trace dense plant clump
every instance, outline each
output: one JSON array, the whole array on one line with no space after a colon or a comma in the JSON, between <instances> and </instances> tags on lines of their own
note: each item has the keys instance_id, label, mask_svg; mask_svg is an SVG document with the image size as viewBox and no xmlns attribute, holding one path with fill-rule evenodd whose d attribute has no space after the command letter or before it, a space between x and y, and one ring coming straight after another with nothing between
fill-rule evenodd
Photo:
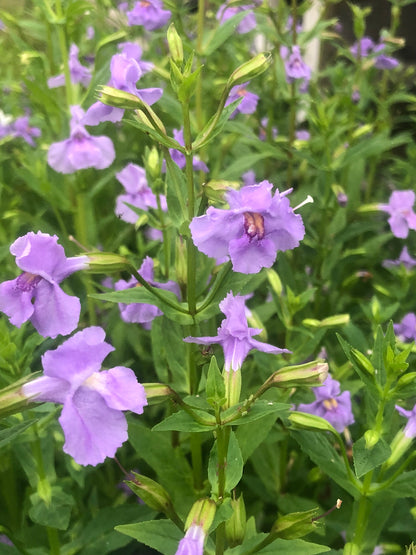
<instances>
[{"instance_id":1,"label":"dense plant clump","mask_svg":"<svg viewBox=\"0 0 416 555\"><path fill-rule=\"evenodd\" d=\"M398 32L405 8L416 0L385 0L391 11L390 25L371 37L368 24L371 9L349 4L354 39L350 42L330 8L341 1L228 0L107 2L103 0L27 0L0 7L1 86L0 123L0 242L0 553L7 555L103 555L160 553L164 555L341 554L415 553L416 469L414 445L416 434L416 309L412 292L416 282L414 67L399 60L405 41ZM335 53L316 62L311 54L316 49Z\"/></svg>"}]
</instances>

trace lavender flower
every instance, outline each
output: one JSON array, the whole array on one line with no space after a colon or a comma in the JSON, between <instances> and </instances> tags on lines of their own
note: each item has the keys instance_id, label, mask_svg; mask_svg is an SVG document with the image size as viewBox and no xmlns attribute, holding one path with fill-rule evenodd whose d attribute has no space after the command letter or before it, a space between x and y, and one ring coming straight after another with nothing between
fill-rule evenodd
<instances>
[{"instance_id":1,"label":"lavender flower","mask_svg":"<svg viewBox=\"0 0 416 555\"><path fill-rule=\"evenodd\" d=\"M74 272L86 268L88 263L88 256L66 258L63 247L57 244L58 237L39 232L31 232L17 239L10 247L10 251L16 258L16 264L23 272L16 279L4 282L0 286L0 310L8 316L12 324L19 327L29 319L41 336L55 338L58 334L67 335L75 329L78 323L80 312L80 302L78 298L67 295L59 286L60 282Z\"/></svg>"},{"instance_id":2,"label":"lavender flower","mask_svg":"<svg viewBox=\"0 0 416 555\"><path fill-rule=\"evenodd\" d=\"M118 196L116 200L116 205L115 212L118 217L129 223L135 224L139 216L130 208L125 204L128 203L143 210L150 208L157 209L157 198L148 185L146 177L146 173L144 169L136 164L130 163L120 172L116 173L116 177L125 189L126 193ZM166 199L164 195L160 195L161 204L162 210L167 211Z\"/></svg>"},{"instance_id":3,"label":"lavender flower","mask_svg":"<svg viewBox=\"0 0 416 555\"><path fill-rule=\"evenodd\" d=\"M413 206L415 201L415 193L411 190L407 190L403 191L394 191L391 195L388 204L379 204L379 209L390 214L388 221L393 235L399 238L407 238L409 231L409 229L416 230L416 215L413 210Z\"/></svg>"},{"instance_id":4,"label":"lavender flower","mask_svg":"<svg viewBox=\"0 0 416 555\"><path fill-rule=\"evenodd\" d=\"M263 117L260 122L259 136L260 140L264 141L265 140L267 139L267 131L269 123L269 121L267 117ZM270 131L272 140L276 138L278 134L278 130L277 127L273 126Z\"/></svg>"},{"instance_id":5,"label":"lavender flower","mask_svg":"<svg viewBox=\"0 0 416 555\"><path fill-rule=\"evenodd\" d=\"M12 136L16 137L20 137L24 139L30 146L36 146L36 144L32 137L39 137L41 134L41 130L38 128L29 126L29 116L23 116L18 118L12 123L11 128L11 132Z\"/></svg>"},{"instance_id":6,"label":"lavender flower","mask_svg":"<svg viewBox=\"0 0 416 555\"><path fill-rule=\"evenodd\" d=\"M271 192L273 185L266 180L258 184L241 188L239 191L229 190L226 196L230 209L224 209L208 208L206 215L195 217L191 222L190 227L194 243L201 252L213 258L220 258L228 255L231 259L234 271L249 274L258 272L263 267L269 268L273 265L278 251L284 251L295 248L303 238L305 232L301 216L294 213L287 198L292 188L280 194L277 189L273 196Z\"/></svg>"},{"instance_id":7,"label":"lavender flower","mask_svg":"<svg viewBox=\"0 0 416 555\"><path fill-rule=\"evenodd\" d=\"M367 57L374 52L375 44L373 40L369 37L365 36L359 41L361 42L356 42L351 46L350 51L353 56L358 59L359 52L361 57Z\"/></svg>"},{"instance_id":8,"label":"lavender flower","mask_svg":"<svg viewBox=\"0 0 416 555\"><path fill-rule=\"evenodd\" d=\"M186 159L184 154L177 150L170 148L169 151L172 159L182 170L186 164ZM193 156L193 169L196 171L202 171L208 174L209 170L206 164L200 159L198 155ZM173 133L174 138L181 146L185 145L183 129L178 130L174 128ZM165 172L165 163L163 169Z\"/></svg>"},{"instance_id":9,"label":"lavender flower","mask_svg":"<svg viewBox=\"0 0 416 555\"><path fill-rule=\"evenodd\" d=\"M409 253L406 245L402 250L401 254L397 260L386 260L383 262L383 266L387 267L403 265L407 270L409 270L416 266L416 259L412 258Z\"/></svg>"},{"instance_id":10,"label":"lavender flower","mask_svg":"<svg viewBox=\"0 0 416 555\"><path fill-rule=\"evenodd\" d=\"M256 28L256 19L254 13L251 11L254 6L253 4L244 5L236 7L230 6L228 1L220 6L217 12L216 17L220 24L224 23L232 17L239 13L247 11L247 15L240 21L236 28L236 32L240 34L245 34Z\"/></svg>"},{"instance_id":11,"label":"lavender flower","mask_svg":"<svg viewBox=\"0 0 416 555\"><path fill-rule=\"evenodd\" d=\"M409 341L416 341L416 315L413 313L407 313L403 318L399 324L394 324L394 330L399 339L404 342Z\"/></svg>"},{"instance_id":12,"label":"lavender flower","mask_svg":"<svg viewBox=\"0 0 416 555\"><path fill-rule=\"evenodd\" d=\"M186 532L184 537L180 541L175 555L203 555L203 550L205 538L205 533L202 527L196 524L192 524Z\"/></svg>"},{"instance_id":13,"label":"lavender flower","mask_svg":"<svg viewBox=\"0 0 416 555\"><path fill-rule=\"evenodd\" d=\"M404 434L407 438L411 439L416 437L416 404L412 410L408 411L397 405L395 405L396 410L403 416L407 418L408 421L404 429Z\"/></svg>"},{"instance_id":14,"label":"lavender flower","mask_svg":"<svg viewBox=\"0 0 416 555\"><path fill-rule=\"evenodd\" d=\"M32 400L58 403L64 405L59 420L65 436L64 452L72 456L77 463L83 465L96 465L104 461L106 457L113 457L117 449L128 439L126 419L122 411L129 410L140 415L147 403L144 387L139 384L133 370L120 366L104 371L100 371L103 360L114 348L104 341L105 333L101 327L89 327L75 334L56 349L45 353L42 357L44 375L24 385L23 393Z\"/></svg>"},{"instance_id":15,"label":"lavender flower","mask_svg":"<svg viewBox=\"0 0 416 555\"><path fill-rule=\"evenodd\" d=\"M291 53L288 48L284 46L281 47L280 52L281 56L285 63L286 80L290 84L297 80L301 81L300 92L307 92L308 87L311 76L311 70L309 66L305 64L300 53L300 49L298 45L291 46Z\"/></svg>"},{"instance_id":16,"label":"lavender flower","mask_svg":"<svg viewBox=\"0 0 416 555\"><path fill-rule=\"evenodd\" d=\"M185 337L184 342L208 345L218 343L223 347L225 362L225 371L236 371L240 369L245 358L252 349L256 349L264 352L273 354L290 353L287 349L281 349L272 345L253 339L253 336L258 335L263 330L248 327L245 303L245 297L238 295L234 296L232 292L229 292L225 299L219 305L220 309L226 316L217 331L217 336L193 337Z\"/></svg>"},{"instance_id":17,"label":"lavender flower","mask_svg":"<svg viewBox=\"0 0 416 555\"><path fill-rule=\"evenodd\" d=\"M81 83L84 87L88 87L92 77L91 74L91 70L82 65L78 60L79 49L76 44L72 44L70 48L68 63L71 81L74 84ZM65 84L65 77L64 73L59 75L55 76L48 79L48 88L54 88L66 85Z\"/></svg>"},{"instance_id":18,"label":"lavender flower","mask_svg":"<svg viewBox=\"0 0 416 555\"><path fill-rule=\"evenodd\" d=\"M141 78L143 71L135 58L129 56L133 53L137 56L137 51L134 53L131 46L125 47L122 54L116 54L112 57L110 65L111 77L108 85L117 89L128 92L136 96L143 101L150 105L159 100L163 93L162 89L158 88L136 89L136 82ZM87 111L83 120L83 124L95 126L104 121L110 121L114 123L120 121L124 114L124 109L106 105L97 100Z\"/></svg>"},{"instance_id":19,"label":"lavender flower","mask_svg":"<svg viewBox=\"0 0 416 555\"><path fill-rule=\"evenodd\" d=\"M308 404L300 404L296 410L321 417L328 421L339 433L343 432L346 427L354 423L354 417L352 413L351 405L350 392L346 391L340 393L340 383L329 375L321 387L312 388L316 399L315 402Z\"/></svg>"},{"instance_id":20,"label":"lavender flower","mask_svg":"<svg viewBox=\"0 0 416 555\"><path fill-rule=\"evenodd\" d=\"M86 130L82 123L84 112L79 106L72 106L70 110L72 118L70 124L71 131L69 139L51 144L48 153L48 164L57 172L66 174L74 172L78 170L93 167L97 169L104 169L111 165L115 157L114 147L112 142L107 136L91 136Z\"/></svg>"},{"instance_id":21,"label":"lavender flower","mask_svg":"<svg viewBox=\"0 0 416 555\"><path fill-rule=\"evenodd\" d=\"M133 323L139 323L146 329L150 329L152 321L158 316L163 314L161 310L154 305L143 303L131 303L129 304L119 303L119 307L122 319L126 322ZM138 272L149 284L155 287L173 292L179 299L180 293L179 287L174 281L169 281L165 283L161 283L154 281L153 261L150 257L146 257L143 262ZM122 290L138 286L137 280L133 277L128 281L120 280L115 283L115 290Z\"/></svg>"},{"instance_id":22,"label":"lavender flower","mask_svg":"<svg viewBox=\"0 0 416 555\"><path fill-rule=\"evenodd\" d=\"M308 130L302 129L298 129L300 130L295 131L295 137L297 140L308 141L310 138L310 133Z\"/></svg>"},{"instance_id":23,"label":"lavender flower","mask_svg":"<svg viewBox=\"0 0 416 555\"><path fill-rule=\"evenodd\" d=\"M163 27L169 20L171 16L171 11L163 9L163 4L161 0L142 0L134 3L133 10L127 12L128 22L129 26L139 25L150 31Z\"/></svg>"},{"instance_id":24,"label":"lavender flower","mask_svg":"<svg viewBox=\"0 0 416 555\"><path fill-rule=\"evenodd\" d=\"M399 65L399 61L395 58L382 53L378 55L375 61L375 67L379 69L385 70L389 70L393 69ZM385 48L385 44L381 44L375 47L374 52L382 52Z\"/></svg>"},{"instance_id":25,"label":"lavender flower","mask_svg":"<svg viewBox=\"0 0 416 555\"><path fill-rule=\"evenodd\" d=\"M243 99L231 115L230 118L234 118L237 113L250 114L254 113L257 107L259 96L253 93L249 92L245 87L250 83L248 82L238 85L237 85L232 88L225 104L227 106L237 99L241 98Z\"/></svg>"},{"instance_id":26,"label":"lavender flower","mask_svg":"<svg viewBox=\"0 0 416 555\"><path fill-rule=\"evenodd\" d=\"M122 42L118 46L120 53L124 55L128 58L134 59L138 64L142 74L144 74L150 71L154 68L154 63L141 60L143 52L141 47L139 44L132 42Z\"/></svg>"}]
</instances>

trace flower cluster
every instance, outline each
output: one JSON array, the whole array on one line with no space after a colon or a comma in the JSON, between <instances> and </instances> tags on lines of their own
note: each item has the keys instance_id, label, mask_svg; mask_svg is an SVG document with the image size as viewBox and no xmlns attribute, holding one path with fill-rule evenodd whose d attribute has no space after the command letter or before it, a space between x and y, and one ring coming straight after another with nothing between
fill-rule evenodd
<instances>
[{"instance_id":1,"label":"flower cluster","mask_svg":"<svg viewBox=\"0 0 416 555\"><path fill-rule=\"evenodd\" d=\"M206 215L194 218L190 225L193 240L198 249L205 254L216 259L229 256L232 262L234 271L249 274L258 272L263 267L269 268L273 265L278 251L285 251L297 247L304 236L305 232L302 218L290 206L287 196L291 193L292 188L282 193L277 190L272 194L272 184L267 181L263 181L258 184L243 187L239 191L229 190L226 196L229 205L229 209L208 208Z\"/></svg>"},{"instance_id":2,"label":"flower cluster","mask_svg":"<svg viewBox=\"0 0 416 555\"><path fill-rule=\"evenodd\" d=\"M399 62L396 58L389 56L385 54L386 44L382 41L377 44L369 36L365 36L358 42L354 43L350 49L351 54L356 58L360 57L366 58L372 56L375 58L374 64L376 68L384 70L391 70L398 66Z\"/></svg>"}]
</instances>

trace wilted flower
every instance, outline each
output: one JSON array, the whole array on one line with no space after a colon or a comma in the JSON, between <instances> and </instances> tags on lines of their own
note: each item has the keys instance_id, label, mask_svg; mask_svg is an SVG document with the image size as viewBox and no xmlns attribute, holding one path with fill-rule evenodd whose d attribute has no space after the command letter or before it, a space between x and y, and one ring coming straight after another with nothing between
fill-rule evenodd
<instances>
[{"instance_id":1,"label":"wilted flower","mask_svg":"<svg viewBox=\"0 0 416 555\"><path fill-rule=\"evenodd\" d=\"M133 51L130 42L127 47L125 46L122 54L116 54L112 57L110 65L111 77L108 86L133 94L143 101L150 105L159 100L163 93L162 88L155 88L137 89L136 84L141 77L143 72L138 61L129 55L133 54L137 55L137 51ZM117 122L121 120L124 114L124 109L103 104L102 102L97 101L88 108L83 120L83 124L93 126L105 121Z\"/></svg>"},{"instance_id":2,"label":"wilted flower","mask_svg":"<svg viewBox=\"0 0 416 555\"><path fill-rule=\"evenodd\" d=\"M416 341L416 315L413 313L407 313L403 318L399 324L394 324L394 330L399 339L403 341Z\"/></svg>"},{"instance_id":3,"label":"wilted flower","mask_svg":"<svg viewBox=\"0 0 416 555\"><path fill-rule=\"evenodd\" d=\"M416 437L416 404L412 410L408 411L397 405L395 405L396 410L403 416L409 419L404 429L404 435L408 438L412 438Z\"/></svg>"},{"instance_id":4,"label":"wilted flower","mask_svg":"<svg viewBox=\"0 0 416 555\"><path fill-rule=\"evenodd\" d=\"M133 323L139 323L146 329L150 329L152 321L158 316L164 314L157 306L145 303L119 303L119 307L122 319L126 322ZM179 299L180 293L179 287L175 282L171 281L164 283L156 282L154 279L153 261L150 257L146 257L143 262L138 272L151 286L173 292ZM129 281L120 280L115 283L115 289L118 291L140 286L133 276Z\"/></svg>"},{"instance_id":5,"label":"wilted flower","mask_svg":"<svg viewBox=\"0 0 416 555\"><path fill-rule=\"evenodd\" d=\"M32 146L36 146L33 137L39 137L41 134L41 130L38 128L29 126L29 116L23 116L18 118L11 124L10 129L12 136L16 137L20 137L24 139L28 144Z\"/></svg>"},{"instance_id":6,"label":"wilted flower","mask_svg":"<svg viewBox=\"0 0 416 555\"><path fill-rule=\"evenodd\" d=\"M116 173L116 177L125 189L126 193L118 196L116 200L116 206L115 211L116 215L126 222L135 224L139 216L130 208L125 204L127 203L143 210L150 208L158 209L156 196L152 191L148 185L145 169L135 164L130 163L121 171ZM167 210L166 197L160 194L160 198L162 210Z\"/></svg>"},{"instance_id":7,"label":"wilted flower","mask_svg":"<svg viewBox=\"0 0 416 555\"><path fill-rule=\"evenodd\" d=\"M192 524L186 532L184 537L180 541L175 555L203 555L203 551L204 543L206 535L202 527L196 524Z\"/></svg>"},{"instance_id":8,"label":"wilted flower","mask_svg":"<svg viewBox=\"0 0 416 555\"><path fill-rule=\"evenodd\" d=\"M81 83L84 87L88 87L92 77L91 74L91 70L80 63L78 57L79 49L76 44L72 44L70 48L68 64L72 84ZM65 84L65 74L60 74L48 79L48 88L54 88L66 85ZM94 32L94 28L90 28Z\"/></svg>"},{"instance_id":9,"label":"wilted flower","mask_svg":"<svg viewBox=\"0 0 416 555\"><path fill-rule=\"evenodd\" d=\"M97 169L104 169L111 165L115 157L114 147L111 139L105 136L91 136L86 130L82 123L84 112L79 106L71 106L70 137L63 141L52 143L48 152L48 163L55 171L66 174L74 172L78 170L93 167Z\"/></svg>"},{"instance_id":10,"label":"wilted flower","mask_svg":"<svg viewBox=\"0 0 416 555\"><path fill-rule=\"evenodd\" d=\"M58 237L39 232L31 232L17 239L10 247L10 252L16 256L16 265L24 271L16 279L4 282L0 286L0 310L9 316L11 323L19 328L26 321L30 320L41 336L54 338L59 334L66 335L72 332L78 324L80 312L80 302L78 298L67 295L58 284L74 272L86 268L88 264L88 257L84 256L67 258L61 245L57 244Z\"/></svg>"},{"instance_id":11,"label":"wilted flower","mask_svg":"<svg viewBox=\"0 0 416 555\"><path fill-rule=\"evenodd\" d=\"M403 265L407 269L409 270L416 266L416 259L412 258L409 253L406 245L402 250L397 260L386 260L383 262L383 266L387 267Z\"/></svg>"},{"instance_id":12,"label":"wilted flower","mask_svg":"<svg viewBox=\"0 0 416 555\"><path fill-rule=\"evenodd\" d=\"M390 214L388 221L393 235L399 238L407 238L409 231L409 229L416 230L416 215L413 210L413 206L415 201L415 193L411 190L407 190L403 191L396 191L392 192L388 204L379 204L379 209Z\"/></svg>"},{"instance_id":13,"label":"wilted flower","mask_svg":"<svg viewBox=\"0 0 416 555\"><path fill-rule=\"evenodd\" d=\"M255 112L259 98L259 96L254 93L248 91L246 88L249 82L248 82L232 87L232 88L225 104L227 106L237 99L241 98L243 99L231 115L230 118L233 118L237 113L250 114Z\"/></svg>"},{"instance_id":14,"label":"wilted flower","mask_svg":"<svg viewBox=\"0 0 416 555\"><path fill-rule=\"evenodd\" d=\"M42 357L44 375L24 385L23 391L31 400L52 402L64 405L59 420L65 435L64 452L72 456L77 463L83 465L96 465L104 461L106 457L113 457L117 449L128 439L126 418L122 411L129 410L140 415L147 403L144 387L139 384L133 370L120 366L104 371L100 371L103 360L114 348L104 341L105 333L101 327L89 327L75 334L56 349L45 353Z\"/></svg>"},{"instance_id":15,"label":"wilted flower","mask_svg":"<svg viewBox=\"0 0 416 555\"><path fill-rule=\"evenodd\" d=\"M161 0L142 0L135 3L133 9L127 12L128 22L130 26L135 25L139 25L150 31L163 27L169 20L171 16L171 11L163 9L163 4Z\"/></svg>"},{"instance_id":16,"label":"wilted flower","mask_svg":"<svg viewBox=\"0 0 416 555\"><path fill-rule=\"evenodd\" d=\"M237 33L242 34L247 33L252 30L256 28L256 19L253 11L251 11L254 6L253 4L244 5L240 6L228 6L229 2L225 2L227 3L222 4L218 10L216 16L217 20L222 24L228 20L235 15L242 12L247 12L247 14L239 23L236 28Z\"/></svg>"},{"instance_id":17,"label":"wilted flower","mask_svg":"<svg viewBox=\"0 0 416 555\"><path fill-rule=\"evenodd\" d=\"M354 417L352 413L350 393L349 391L340 392L340 383L328 375L322 386L312 388L316 399L315 402L308 404L300 404L296 410L321 417L328 421L339 433L343 432L346 427L354 423Z\"/></svg>"},{"instance_id":18,"label":"wilted flower","mask_svg":"<svg viewBox=\"0 0 416 555\"><path fill-rule=\"evenodd\" d=\"M267 181L263 181L258 184L243 187L239 191L229 190L226 196L230 209L208 208L206 215L193 218L190 227L194 243L201 252L213 258L221 258L227 255L231 258L234 271L244 273L256 273L264 267L269 268L273 265L278 251L285 251L297 247L305 232L301 215L295 214L286 195L291 194L292 188L280 194L278 190L272 195L272 184Z\"/></svg>"},{"instance_id":19,"label":"wilted flower","mask_svg":"<svg viewBox=\"0 0 416 555\"><path fill-rule=\"evenodd\" d=\"M253 336L260 334L262 330L248 327L245 303L245 297L240 295L234 296L231 291L219 305L220 309L226 316L217 331L218 336L192 337L185 337L184 342L210 345L218 342L222 347L224 352L225 363L224 367L226 371L236 371L240 369L244 361L250 350L255 349L271 354L291 353L286 349L281 349L272 345L253 339Z\"/></svg>"}]
</instances>

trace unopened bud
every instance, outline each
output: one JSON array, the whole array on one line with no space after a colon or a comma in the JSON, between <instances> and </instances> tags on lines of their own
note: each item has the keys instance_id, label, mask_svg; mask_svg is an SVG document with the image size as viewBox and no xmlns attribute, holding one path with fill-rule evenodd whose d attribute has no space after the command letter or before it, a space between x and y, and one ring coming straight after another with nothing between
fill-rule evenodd
<instances>
[{"instance_id":1,"label":"unopened bud","mask_svg":"<svg viewBox=\"0 0 416 555\"><path fill-rule=\"evenodd\" d=\"M88 253L87 257L88 259L88 263L87 270L92 273L107 273L116 272L124 270L128 270L131 265L128 260L124 257L120 255L113 253L109 253L97 251L98 252Z\"/></svg>"},{"instance_id":2,"label":"unopened bud","mask_svg":"<svg viewBox=\"0 0 416 555\"><path fill-rule=\"evenodd\" d=\"M136 96L130 93L105 85L98 87L98 92L100 93L99 100L104 104L124 109L137 109L142 107L144 103Z\"/></svg>"},{"instance_id":3,"label":"unopened bud","mask_svg":"<svg viewBox=\"0 0 416 555\"><path fill-rule=\"evenodd\" d=\"M226 522L225 527L227 540L231 547L239 545L243 542L246 530L246 510L242 494L238 499L232 498L231 501L231 506L233 510L233 514L230 519Z\"/></svg>"},{"instance_id":4,"label":"unopened bud","mask_svg":"<svg viewBox=\"0 0 416 555\"><path fill-rule=\"evenodd\" d=\"M265 71L271 63L272 59L271 53L267 52L265 53L261 53L257 55L249 61L244 63L235 70L234 71L228 80L228 87L230 88L236 85L241 84L259 75Z\"/></svg>"},{"instance_id":5,"label":"unopened bud","mask_svg":"<svg viewBox=\"0 0 416 555\"><path fill-rule=\"evenodd\" d=\"M167 385L158 383L144 383L143 386L145 390L146 395L146 399L147 399L151 405L153 401L162 401L166 398L170 396L172 392L171 388Z\"/></svg>"},{"instance_id":6,"label":"unopened bud","mask_svg":"<svg viewBox=\"0 0 416 555\"><path fill-rule=\"evenodd\" d=\"M179 35L176 30L175 26L172 22L168 28L167 35L167 40L170 53L172 59L176 64L181 65L183 61L183 46L182 41Z\"/></svg>"},{"instance_id":7,"label":"unopened bud","mask_svg":"<svg viewBox=\"0 0 416 555\"><path fill-rule=\"evenodd\" d=\"M240 183L236 181L234 182L223 180L212 180L204 185L204 193L208 199L212 202L216 204L221 203L225 204L226 202L224 197L227 192L231 189L239 189Z\"/></svg>"},{"instance_id":8,"label":"unopened bud","mask_svg":"<svg viewBox=\"0 0 416 555\"><path fill-rule=\"evenodd\" d=\"M391 454L387 460L383 465L383 470L389 468L398 462L399 460L409 448L412 445L413 437L406 436L403 430L399 430L393 440L391 444Z\"/></svg>"},{"instance_id":9,"label":"unopened bud","mask_svg":"<svg viewBox=\"0 0 416 555\"><path fill-rule=\"evenodd\" d=\"M371 375L374 375L375 371L373 366L371 362L367 359L367 357L355 348L351 348L351 355L356 363L359 367L360 369Z\"/></svg>"},{"instance_id":10,"label":"unopened bud","mask_svg":"<svg viewBox=\"0 0 416 555\"><path fill-rule=\"evenodd\" d=\"M241 368L234 370L232 369L228 370L224 370L223 374L225 386L225 395L227 400L225 406L227 408L237 405L240 399L241 389Z\"/></svg>"},{"instance_id":11,"label":"unopened bud","mask_svg":"<svg viewBox=\"0 0 416 555\"><path fill-rule=\"evenodd\" d=\"M328 431L334 434L338 435L336 431L330 423L326 420L318 416L306 413L296 411L292 411L288 417L294 428L306 429L313 431Z\"/></svg>"},{"instance_id":12,"label":"unopened bud","mask_svg":"<svg viewBox=\"0 0 416 555\"><path fill-rule=\"evenodd\" d=\"M271 385L279 387L283 387L312 386L321 386L328 376L328 364L322 360L320 359L301 365L284 367L273 374L270 379Z\"/></svg>"},{"instance_id":13,"label":"unopened bud","mask_svg":"<svg viewBox=\"0 0 416 555\"><path fill-rule=\"evenodd\" d=\"M20 412L29 407L31 400L35 400L35 395L30 394L28 391L25 391L25 385L33 381L33 379L40 375L40 371L27 376L7 387L0 390L0 416L3 417Z\"/></svg>"},{"instance_id":14,"label":"unopened bud","mask_svg":"<svg viewBox=\"0 0 416 555\"><path fill-rule=\"evenodd\" d=\"M146 161L145 166L148 171L150 176L154 179L158 178L160 175L160 163L159 154L157 149L154 145L152 148L146 150Z\"/></svg>"},{"instance_id":15,"label":"unopened bud","mask_svg":"<svg viewBox=\"0 0 416 555\"><path fill-rule=\"evenodd\" d=\"M126 481L127 486L140 498L142 499L147 506L159 512L162 512L170 518L173 516L172 520L176 520L176 514L173 508L172 502L169 495L163 487L153 480L145 476L132 472L134 479Z\"/></svg>"},{"instance_id":16,"label":"unopened bud","mask_svg":"<svg viewBox=\"0 0 416 555\"><path fill-rule=\"evenodd\" d=\"M205 534L207 534L212 523L214 519L216 511L216 505L214 500L206 498L196 501L192 507L188 515L185 526L185 530L189 529L192 525L196 525L202 528Z\"/></svg>"}]
</instances>

